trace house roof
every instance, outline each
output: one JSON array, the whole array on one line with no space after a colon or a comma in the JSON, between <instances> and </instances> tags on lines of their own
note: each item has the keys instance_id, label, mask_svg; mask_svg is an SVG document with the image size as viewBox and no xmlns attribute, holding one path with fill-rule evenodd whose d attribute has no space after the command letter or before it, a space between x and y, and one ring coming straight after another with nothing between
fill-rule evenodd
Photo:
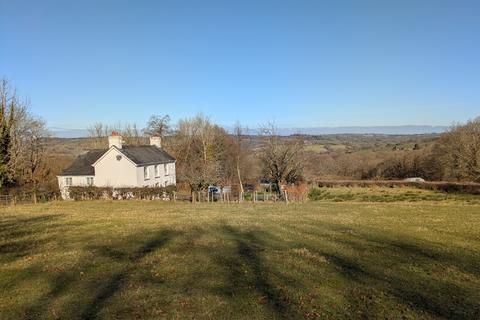
<instances>
[{"instance_id":1,"label":"house roof","mask_svg":"<svg viewBox=\"0 0 480 320\"><path fill-rule=\"evenodd\" d=\"M155 146L125 146L123 149L116 149L137 165L144 165L174 162L176 158L174 158L162 149ZM88 152L77 157L71 165L62 171L59 175L64 176L69 175L73 176L78 175L95 175L93 164L99 160L109 149L95 149Z\"/></svg>"},{"instance_id":2,"label":"house roof","mask_svg":"<svg viewBox=\"0 0 480 320\"><path fill-rule=\"evenodd\" d=\"M62 176L69 175L73 176L78 175L95 175L93 164L109 149L96 149L87 152L87 153L78 156L71 165L62 171L59 175Z\"/></svg>"},{"instance_id":3,"label":"house roof","mask_svg":"<svg viewBox=\"0 0 480 320\"><path fill-rule=\"evenodd\" d=\"M165 163L174 162L176 158L174 158L162 149L155 146L128 146L118 150L137 165L144 165L160 163Z\"/></svg>"}]
</instances>

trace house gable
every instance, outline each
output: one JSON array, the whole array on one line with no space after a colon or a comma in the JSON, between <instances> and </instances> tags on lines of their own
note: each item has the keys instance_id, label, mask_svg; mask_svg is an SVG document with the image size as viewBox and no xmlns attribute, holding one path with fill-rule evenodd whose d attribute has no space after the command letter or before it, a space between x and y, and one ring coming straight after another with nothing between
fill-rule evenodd
<instances>
[{"instance_id":1,"label":"house gable","mask_svg":"<svg viewBox=\"0 0 480 320\"><path fill-rule=\"evenodd\" d=\"M93 165L95 169L95 186L112 187L131 187L137 185L137 167L133 161L127 157L124 156L116 147L112 147L97 161Z\"/></svg>"},{"instance_id":2,"label":"house gable","mask_svg":"<svg viewBox=\"0 0 480 320\"><path fill-rule=\"evenodd\" d=\"M107 157L109 153L114 152L118 155L119 154L121 154L123 157L124 155L117 147L113 146L112 146L100 157L91 165L94 167L106 157ZM133 164L136 165L134 161L133 161L127 157L124 157L128 160Z\"/></svg>"}]
</instances>

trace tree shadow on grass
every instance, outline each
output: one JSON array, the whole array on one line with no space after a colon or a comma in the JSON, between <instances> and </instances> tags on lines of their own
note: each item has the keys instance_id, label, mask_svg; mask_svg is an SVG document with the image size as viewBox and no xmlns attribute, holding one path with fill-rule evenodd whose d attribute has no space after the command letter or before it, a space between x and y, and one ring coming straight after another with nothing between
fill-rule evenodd
<instances>
[{"instance_id":1,"label":"tree shadow on grass","mask_svg":"<svg viewBox=\"0 0 480 320\"><path fill-rule=\"evenodd\" d=\"M149 254L163 247L177 234L170 230L165 230L158 233L148 241L132 253L128 254L117 250L113 250L109 247L99 247L97 252L105 257L120 260L127 265L119 272L115 273L108 278L94 297L91 303L85 307L81 315L81 319L94 319L114 294L121 289L130 276L135 270L139 261Z\"/></svg>"},{"instance_id":2,"label":"tree shadow on grass","mask_svg":"<svg viewBox=\"0 0 480 320\"><path fill-rule=\"evenodd\" d=\"M368 303L377 298L380 292L384 292L399 303L408 307L422 314L427 314L436 318L461 319L480 319L480 291L470 288L467 280L460 284L451 279L448 268L466 273L470 276L478 279L480 263L479 256L464 250L442 250L441 246L424 240L420 242L413 239L396 237L371 230L367 232L348 228L349 232L337 236L334 240L348 250L343 249L339 252L326 251L304 244L310 250L325 257L329 263L333 265L341 276L351 282L349 290L346 295L350 301L353 314L369 317L379 317L374 308L370 308ZM345 226L329 225L330 230L342 230ZM362 306L362 299L368 299ZM377 306L382 314L381 306Z\"/></svg>"},{"instance_id":3,"label":"tree shadow on grass","mask_svg":"<svg viewBox=\"0 0 480 320\"><path fill-rule=\"evenodd\" d=\"M29 319L40 318L50 318L51 314L49 308L59 297L70 291L85 287L88 302L79 306L77 301L71 301L65 305L65 309L58 311L63 314L70 314L69 318L89 319L93 319L97 318L102 309L108 304L109 299L119 292L138 267L138 263L149 254L165 246L177 233L170 230L164 230L150 235L143 234L131 236L131 239L135 240L147 238L149 239L131 253L121 249L117 249L113 246L99 246L87 248L94 254L93 260L100 259L106 259L105 264L117 262L117 268L100 281L85 281L77 270L71 270L58 273L51 280L52 286L49 292L40 298L26 310L25 318ZM83 265L76 268L84 271L85 274L90 273L95 275L96 271L94 264L89 261L85 261ZM75 305L75 311L67 310ZM122 249L122 244L118 246Z\"/></svg>"},{"instance_id":4,"label":"tree shadow on grass","mask_svg":"<svg viewBox=\"0 0 480 320\"><path fill-rule=\"evenodd\" d=\"M228 272L226 285L217 291L229 297L235 297L243 295L251 295L253 291L260 295L260 299L259 303L264 304L279 318L294 318L300 316L292 306L292 301L281 288L272 282L271 277L276 276L273 271L268 269L261 256L261 252L265 250L263 241L252 231L243 232L240 230L231 226L226 225L221 229L234 241L235 245L234 254L229 256L226 252L222 252L222 256L216 259Z\"/></svg>"},{"instance_id":5,"label":"tree shadow on grass","mask_svg":"<svg viewBox=\"0 0 480 320\"><path fill-rule=\"evenodd\" d=\"M39 248L43 247L47 243L53 241L53 236L45 236L45 230L57 230L64 225L55 223L56 220L60 219L61 215L51 214L47 215L42 215L26 218L15 216L10 216L2 217L0 224L0 261L4 262L10 262L15 260L32 254Z\"/></svg>"}]
</instances>

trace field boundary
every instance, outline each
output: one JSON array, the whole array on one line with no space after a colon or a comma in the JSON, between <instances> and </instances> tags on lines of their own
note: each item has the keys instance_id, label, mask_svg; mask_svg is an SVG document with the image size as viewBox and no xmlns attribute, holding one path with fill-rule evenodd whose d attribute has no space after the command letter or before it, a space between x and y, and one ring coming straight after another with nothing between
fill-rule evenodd
<instances>
[{"instance_id":1,"label":"field boundary","mask_svg":"<svg viewBox=\"0 0 480 320\"><path fill-rule=\"evenodd\" d=\"M447 193L462 193L476 195L480 195L480 183L471 183L449 182L440 181L422 182L412 182L401 180L319 180L314 183L314 186L331 188L336 187L388 187L392 188L397 187L409 187L429 190L446 192Z\"/></svg>"}]
</instances>

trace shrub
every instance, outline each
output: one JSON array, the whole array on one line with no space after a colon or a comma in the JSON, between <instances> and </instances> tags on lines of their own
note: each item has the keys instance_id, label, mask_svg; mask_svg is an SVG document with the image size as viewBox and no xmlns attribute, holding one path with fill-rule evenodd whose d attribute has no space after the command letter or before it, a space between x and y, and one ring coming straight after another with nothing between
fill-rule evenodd
<instances>
[{"instance_id":1,"label":"shrub","mask_svg":"<svg viewBox=\"0 0 480 320\"><path fill-rule=\"evenodd\" d=\"M146 199L150 200L167 198L171 199L176 191L176 186L160 187L152 187L130 188L121 188L101 187L89 186L87 187L73 186L68 189L69 198L75 200L87 200L110 199L118 200L125 199Z\"/></svg>"},{"instance_id":2,"label":"shrub","mask_svg":"<svg viewBox=\"0 0 480 320\"><path fill-rule=\"evenodd\" d=\"M323 190L319 188L313 187L315 188L311 188L308 193L308 199L311 200L320 200L325 198L325 196L329 193L325 190Z\"/></svg>"}]
</instances>

